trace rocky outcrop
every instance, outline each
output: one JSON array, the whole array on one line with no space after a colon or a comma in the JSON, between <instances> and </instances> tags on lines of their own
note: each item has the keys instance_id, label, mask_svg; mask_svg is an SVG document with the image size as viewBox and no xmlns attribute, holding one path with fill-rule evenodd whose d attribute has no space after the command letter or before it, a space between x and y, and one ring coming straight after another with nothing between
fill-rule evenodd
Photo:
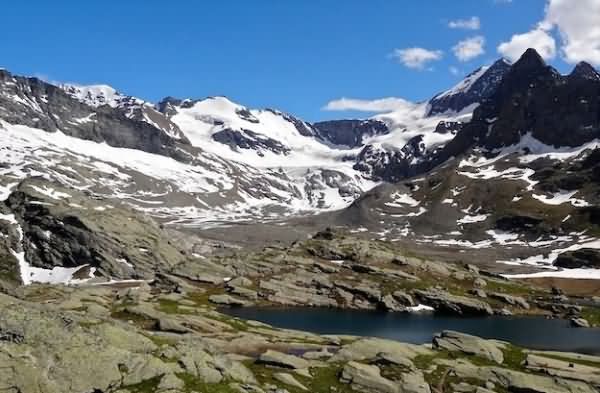
<instances>
[{"instance_id":1,"label":"rocky outcrop","mask_svg":"<svg viewBox=\"0 0 600 393\"><path fill-rule=\"evenodd\" d=\"M369 119L371 120L338 120L319 122L312 125L316 130L319 137L326 141L335 145L341 145L353 148L363 146L363 138L370 137L389 133L389 129L386 124L378 120Z\"/></svg>"},{"instance_id":2,"label":"rocky outcrop","mask_svg":"<svg viewBox=\"0 0 600 393\"><path fill-rule=\"evenodd\" d=\"M400 387L396 383L381 376L380 369L376 366L364 364L352 361L346 364L343 369L340 377L340 381L351 384L353 390L360 391L390 393L400 393Z\"/></svg>"},{"instance_id":3,"label":"rocky outcrop","mask_svg":"<svg viewBox=\"0 0 600 393\"><path fill-rule=\"evenodd\" d=\"M213 303L221 305L234 306L247 306L251 305L251 303L234 297L229 295L224 294L222 295L212 295L209 297L209 301Z\"/></svg>"},{"instance_id":4,"label":"rocky outcrop","mask_svg":"<svg viewBox=\"0 0 600 393\"><path fill-rule=\"evenodd\" d=\"M571 269L578 268L600 268L600 252L595 249L588 249L584 248L578 250L565 252L559 255L555 260L554 265L563 268Z\"/></svg>"},{"instance_id":5,"label":"rocky outcrop","mask_svg":"<svg viewBox=\"0 0 600 393\"><path fill-rule=\"evenodd\" d=\"M554 359L550 356L545 356L542 354L533 354L529 353L525 361L525 367L529 370L540 372L553 376L587 383L600 388L600 371L598 368L575 363L568 361L568 358L564 360Z\"/></svg>"},{"instance_id":6,"label":"rocky outcrop","mask_svg":"<svg viewBox=\"0 0 600 393\"><path fill-rule=\"evenodd\" d=\"M453 373L459 378L470 378L482 381L489 381L509 391L518 392L545 393L553 392L560 393L591 393L596 392L595 388L584 382L533 374L504 368L487 366L481 367L475 366L467 362L462 361L457 363L441 362L452 367Z\"/></svg>"},{"instance_id":7,"label":"rocky outcrop","mask_svg":"<svg viewBox=\"0 0 600 393\"><path fill-rule=\"evenodd\" d=\"M459 112L470 105L483 102L492 96L502 81L503 77L507 74L511 66L505 59L500 59L494 63L491 67L477 70L466 77L462 85L457 86L452 90L439 94L429 101L429 115L441 114L450 111Z\"/></svg>"},{"instance_id":8,"label":"rocky outcrop","mask_svg":"<svg viewBox=\"0 0 600 393\"><path fill-rule=\"evenodd\" d=\"M518 296L510 295L502 293L488 293L487 296L493 299L496 299L513 306L517 306L523 309L529 309L530 307L529 303L522 297Z\"/></svg>"},{"instance_id":9,"label":"rocky outcrop","mask_svg":"<svg viewBox=\"0 0 600 393\"><path fill-rule=\"evenodd\" d=\"M570 321L571 325L575 327L582 328L589 328L590 326L589 322L586 319L582 318L572 318Z\"/></svg>"},{"instance_id":10,"label":"rocky outcrop","mask_svg":"<svg viewBox=\"0 0 600 393\"><path fill-rule=\"evenodd\" d=\"M224 129L213 134L212 137L215 141L229 146L232 150L245 149L255 150L259 156L265 155L260 150L265 150L270 151L276 154L289 154L290 149L278 141L258 134L250 130L240 130Z\"/></svg>"},{"instance_id":11,"label":"rocky outcrop","mask_svg":"<svg viewBox=\"0 0 600 393\"><path fill-rule=\"evenodd\" d=\"M269 350L264 353L260 355L257 361L260 363L275 366L282 368L297 369L304 369L308 368L310 363L306 360L295 356L279 352L273 350Z\"/></svg>"},{"instance_id":12,"label":"rocky outcrop","mask_svg":"<svg viewBox=\"0 0 600 393\"><path fill-rule=\"evenodd\" d=\"M443 331L440 335L433 338L433 348L446 350L452 352L457 351L466 354L479 356L499 364L503 364L504 356L501 349L504 345L492 340L485 340L475 336L452 331Z\"/></svg>"},{"instance_id":13,"label":"rocky outcrop","mask_svg":"<svg viewBox=\"0 0 600 393\"><path fill-rule=\"evenodd\" d=\"M423 303L432 307L438 312L449 313L461 315L492 315L493 311L488 303L468 297L453 295L445 291L434 289L430 289L426 290L419 290L415 291L415 294Z\"/></svg>"},{"instance_id":14,"label":"rocky outcrop","mask_svg":"<svg viewBox=\"0 0 600 393\"><path fill-rule=\"evenodd\" d=\"M171 244L165 232L152 220L112 202L103 202L92 199L75 190L65 188L58 184L41 179L32 178L21 183L3 204L13 213L23 234L22 243L26 259L32 266L47 269L57 267L72 268L86 266L88 270L95 269L95 275L106 278L125 279L153 279L160 271L165 271L184 260L186 256Z\"/></svg>"},{"instance_id":15,"label":"rocky outcrop","mask_svg":"<svg viewBox=\"0 0 600 393\"><path fill-rule=\"evenodd\" d=\"M308 388L299 382L295 377L288 373L279 373L279 372L273 374L273 378L278 381L283 383L284 384L304 391L308 391Z\"/></svg>"}]
</instances>

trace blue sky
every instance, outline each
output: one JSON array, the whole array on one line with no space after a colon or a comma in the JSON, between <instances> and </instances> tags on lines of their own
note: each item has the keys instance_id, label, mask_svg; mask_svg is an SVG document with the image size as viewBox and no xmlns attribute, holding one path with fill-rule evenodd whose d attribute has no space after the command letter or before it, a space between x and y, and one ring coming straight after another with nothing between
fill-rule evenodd
<instances>
[{"instance_id":1,"label":"blue sky","mask_svg":"<svg viewBox=\"0 0 600 393\"><path fill-rule=\"evenodd\" d=\"M531 31L544 17L547 0L368 0L326 0L322 1L288 0L155 1L151 0L105 1L29 1L3 3L0 27L0 65L18 74L41 76L49 80L85 84L106 83L125 93L154 101L166 96L201 98L212 95L224 95L249 107L274 107L300 116L310 121L356 115L356 112L332 112L321 109L330 101L343 97L366 99L394 96L416 101L425 99L457 82L465 73L501 57L496 48L515 34ZM393 51L416 47L433 51L438 59L417 67L403 64ZM460 40L483 36L485 52L470 60L459 61L452 50ZM565 72L571 66L556 55L552 62ZM467 28L449 28L449 22L459 20L469 21ZM473 22L472 17L478 17L480 28Z\"/></svg>"}]
</instances>

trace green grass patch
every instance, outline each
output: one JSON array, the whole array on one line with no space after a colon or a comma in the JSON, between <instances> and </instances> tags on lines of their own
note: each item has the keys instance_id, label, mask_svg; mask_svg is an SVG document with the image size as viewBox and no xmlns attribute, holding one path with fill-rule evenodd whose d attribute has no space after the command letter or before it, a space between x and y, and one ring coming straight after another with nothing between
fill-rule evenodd
<instances>
[{"instance_id":1,"label":"green grass patch","mask_svg":"<svg viewBox=\"0 0 600 393\"><path fill-rule=\"evenodd\" d=\"M162 312L169 314L184 314L185 312L186 311L179 310L179 305L177 301L170 300L166 299L159 299L158 301L158 305L157 309Z\"/></svg>"},{"instance_id":2,"label":"green grass patch","mask_svg":"<svg viewBox=\"0 0 600 393\"><path fill-rule=\"evenodd\" d=\"M222 382L215 384L209 384L196 377L189 374L184 373L175 374L184 382L184 391L189 392L216 393L239 393L239 391L229 386L229 382Z\"/></svg>"},{"instance_id":3,"label":"green grass patch","mask_svg":"<svg viewBox=\"0 0 600 393\"><path fill-rule=\"evenodd\" d=\"M155 328L156 324L156 320L145 317L137 314L131 313L124 309L117 309L111 313L111 318L117 319L129 322L130 321L138 327L142 329L149 330Z\"/></svg>"},{"instance_id":4,"label":"green grass patch","mask_svg":"<svg viewBox=\"0 0 600 393\"><path fill-rule=\"evenodd\" d=\"M504 359L503 366L509 368L516 370L523 370L523 365L526 359L526 353L522 349L511 344L507 344L505 348L501 350L503 351Z\"/></svg>"},{"instance_id":5,"label":"green grass patch","mask_svg":"<svg viewBox=\"0 0 600 393\"><path fill-rule=\"evenodd\" d=\"M582 310L581 314L583 318L587 320L590 324L591 326L598 327L600 326L600 308L596 307L584 307Z\"/></svg>"},{"instance_id":6,"label":"green grass patch","mask_svg":"<svg viewBox=\"0 0 600 393\"><path fill-rule=\"evenodd\" d=\"M156 392L159 384L162 377L157 377L144 381L138 384L126 386L122 387L133 393L152 393Z\"/></svg>"}]
</instances>

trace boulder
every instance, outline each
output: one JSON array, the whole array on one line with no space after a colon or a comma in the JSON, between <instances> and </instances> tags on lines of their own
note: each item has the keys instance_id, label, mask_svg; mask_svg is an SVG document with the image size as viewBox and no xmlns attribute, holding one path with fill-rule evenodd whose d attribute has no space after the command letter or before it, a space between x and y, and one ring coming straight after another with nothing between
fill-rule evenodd
<instances>
[{"instance_id":1,"label":"boulder","mask_svg":"<svg viewBox=\"0 0 600 393\"><path fill-rule=\"evenodd\" d=\"M589 322L586 319L582 318L572 318L570 321L570 322L573 327L582 328L589 328L590 326Z\"/></svg>"},{"instance_id":2,"label":"boulder","mask_svg":"<svg viewBox=\"0 0 600 393\"><path fill-rule=\"evenodd\" d=\"M398 342L398 341L373 338L364 338L343 346L330 360L331 362L358 361L376 359L378 355L384 353L389 357L393 357L397 359L402 358L411 360L420 355L429 355L433 352L424 346Z\"/></svg>"},{"instance_id":3,"label":"boulder","mask_svg":"<svg viewBox=\"0 0 600 393\"><path fill-rule=\"evenodd\" d=\"M255 291L247 288L235 286L234 287L230 287L230 293L238 296L246 298L250 300L257 300L258 298L258 293Z\"/></svg>"},{"instance_id":4,"label":"boulder","mask_svg":"<svg viewBox=\"0 0 600 393\"><path fill-rule=\"evenodd\" d=\"M248 287L252 285L253 284L251 280L245 277L237 277L229 281L225 284L229 287Z\"/></svg>"},{"instance_id":5,"label":"boulder","mask_svg":"<svg viewBox=\"0 0 600 393\"><path fill-rule=\"evenodd\" d=\"M490 293L487 295L491 298L499 300L510 305L517 306L524 309L529 309L530 307L529 303L522 297L510 295L502 293Z\"/></svg>"},{"instance_id":6,"label":"boulder","mask_svg":"<svg viewBox=\"0 0 600 393\"><path fill-rule=\"evenodd\" d=\"M203 350L194 348L188 348L179 359L179 363L186 372L201 379L203 381L207 383L218 383L222 381L223 377L220 371L215 368L213 357Z\"/></svg>"},{"instance_id":7,"label":"boulder","mask_svg":"<svg viewBox=\"0 0 600 393\"><path fill-rule=\"evenodd\" d=\"M600 268L600 251L596 249L588 249L584 248L579 250L565 252L559 255L555 260L554 265L560 267L569 269L578 268Z\"/></svg>"},{"instance_id":8,"label":"boulder","mask_svg":"<svg viewBox=\"0 0 600 393\"><path fill-rule=\"evenodd\" d=\"M381 291L377 288L378 284L373 282L363 281L357 284L348 282L336 281L335 286L353 294L363 297L369 301L378 302L380 301L382 296Z\"/></svg>"},{"instance_id":9,"label":"boulder","mask_svg":"<svg viewBox=\"0 0 600 393\"><path fill-rule=\"evenodd\" d=\"M502 365L504 358L501 348L502 345L497 342L491 340L487 340L474 336L453 331L443 331L440 335L433 338L433 344L434 348L442 349L453 352L461 352L465 354L479 356Z\"/></svg>"},{"instance_id":10,"label":"boulder","mask_svg":"<svg viewBox=\"0 0 600 393\"><path fill-rule=\"evenodd\" d=\"M185 385L183 381L174 374L170 373L164 375L161 379L159 384L157 388L158 391L170 391L183 389Z\"/></svg>"},{"instance_id":11,"label":"boulder","mask_svg":"<svg viewBox=\"0 0 600 393\"><path fill-rule=\"evenodd\" d=\"M401 374L401 393L431 393L431 389L429 385L425 380L424 376L422 371L415 370L410 372Z\"/></svg>"},{"instance_id":12,"label":"boulder","mask_svg":"<svg viewBox=\"0 0 600 393\"><path fill-rule=\"evenodd\" d=\"M485 382L486 386L495 385L494 391L524 392L531 393L597 393L597 390L585 382L529 373L495 366L477 366L463 359L454 359L450 360L438 360L437 362L452 369L455 376L460 379L476 380Z\"/></svg>"},{"instance_id":13,"label":"boulder","mask_svg":"<svg viewBox=\"0 0 600 393\"><path fill-rule=\"evenodd\" d=\"M388 294L381 299L380 306L384 309L388 311L400 312L401 311L406 311L406 308L402 305L397 302L393 296Z\"/></svg>"},{"instance_id":14,"label":"boulder","mask_svg":"<svg viewBox=\"0 0 600 393\"><path fill-rule=\"evenodd\" d=\"M431 288L427 290L416 290L414 293L424 304L429 305L435 309L436 311L461 315L492 315L493 311L488 303L478 300L462 296L454 295L442 290L434 289Z\"/></svg>"},{"instance_id":15,"label":"boulder","mask_svg":"<svg viewBox=\"0 0 600 393\"><path fill-rule=\"evenodd\" d=\"M404 291L399 290L393 292L392 295L395 300L401 304L405 306L415 306L415 303L413 299L409 294Z\"/></svg>"},{"instance_id":16,"label":"boulder","mask_svg":"<svg viewBox=\"0 0 600 393\"><path fill-rule=\"evenodd\" d=\"M594 386L600 387L600 368L581 364L579 363L567 361L530 353L527 356L525 363L526 368L533 371L538 372L557 377L580 381L588 383Z\"/></svg>"},{"instance_id":17,"label":"boulder","mask_svg":"<svg viewBox=\"0 0 600 393\"><path fill-rule=\"evenodd\" d=\"M383 352L376 355L375 363L379 364L394 365L403 367L411 369L414 369L414 364L411 359L407 357L401 353Z\"/></svg>"},{"instance_id":18,"label":"boulder","mask_svg":"<svg viewBox=\"0 0 600 393\"><path fill-rule=\"evenodd\" d=\"M287 354L272 350L267 350L265 353L261 354L257 361L258 363L265 364L282 368L295 369L304 369L309 367L310 365L309 361L303 359L296 356Z\"/></svg>"},{"instance_id":19,"label":"boulder","mask_svg":"<svg viewBox=\"0 0 600 393\"><path fill-rule=\"evenodd\" d=\"M352 361L345 365L341 373L340 378L340 382L351 384L352 389L359 391L371 391L385 393L400 393L400 386L394 382L381 376L380 370L377 366L364 364Z\"/></svg>"}]
</instances>

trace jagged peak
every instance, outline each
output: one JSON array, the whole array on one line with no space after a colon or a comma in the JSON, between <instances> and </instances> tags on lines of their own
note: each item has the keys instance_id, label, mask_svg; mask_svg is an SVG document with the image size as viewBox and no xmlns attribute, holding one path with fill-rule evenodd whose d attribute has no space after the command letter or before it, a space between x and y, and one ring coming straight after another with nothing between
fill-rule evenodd
<instances>
[{"instance_id":1,"label":"jagged peak","mask_svg":"<svg viewBox=\"0 0 600 393\"><path fill-rule=\"evenodd\" d=\"M513 64L513 69L535 69L542 68L546 67L546 63L540 54L533 48L528 48L523 54L518 61Z\"/></svg>"},{"instance_id":2,"label":"jagged peak","mask_svg":"<svg viewBox=\"0 0 600 393\"><path fill-rule=\"evenodd\" d=\"M577 64L574 68L569 77L579 77L584 79L595 80L600 80L600 73L590 64L586 62L582 61Z\"/></svg>"}]
</instances>

